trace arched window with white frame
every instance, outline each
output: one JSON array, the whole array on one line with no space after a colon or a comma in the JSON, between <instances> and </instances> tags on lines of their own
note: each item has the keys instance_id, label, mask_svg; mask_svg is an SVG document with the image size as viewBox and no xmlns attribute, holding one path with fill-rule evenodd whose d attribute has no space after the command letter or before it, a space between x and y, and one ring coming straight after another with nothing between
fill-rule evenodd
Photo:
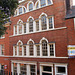
<instances>
[{"instance_id":1,"label":"arched window with white frame","mask_svg":"<svg viewBox=\"0 0 75 75\"><path fill-rule=\"evenodd\" d=\"M42 56L48 56L48 53L47 42L46 40L42 40Z\"/></svg>"},{"instance_id":2,"label":"arched window with white frame","mask_svg":"<svg viewBox=\"0 0 75 75\"><path fill-rule=\"evenodd\" d=\"M40 0L41 6L42 7L46 6L46 0Z\"/></svg>"},{"instance_id":3,"label":"arched window with white frame","mask_svg":"<svg viewBox=\"0 0 75 75\"><path fill-rule=\"evenodd\" d=\"M22 41L19 40L17 44L18 48L18 55L21 56L22 56L22 51L23 47L22 49L23 45Z\"/></svg>"},{"instance_id":4,"label":"arched window with white frame","mask_svg":"<svg viewBox=\"0 0 75 75\"><path fill-rule=\"evenodd\" d=\"M47 28L47 19L45 15L42 15L41 18L41 28L42 30L46 30Z\"/></svg>"},{"instance_id":5,"label":"arched window with white frame","mask_svg":"<svg viewBox=\"0 0 75 75\"><path fill-rule=\"evenodd\" d=\"M32 11L33 9L33 3L31 1L29 4L29 11Z\"/></svg>"},{"instance_id":6,"label":"arched window with white frame","mask_svg":"<svg viewBox=\"0 0 75 75\"><path fill-rule=\"evenodd\" d=\"M29 41L29 55L32 56L34 55L34 49L33 42L31 41Z\"/></svg>"},{"instance_id":7,"label":"arched window with white frame","mask_svg":"<svg viewBox=\"0 0 75 75\"><path fill-rule=\"evenodd\" d=\"M19 10L19 14L20 14L24 13L22 11L22 7L20 7Z\"/></svg>"},{"instance_id":8,"label":"arched window with white frame","mask_svg":"<svg viewBox=\"0 0 75 75\"><path fill-rule=\"evenodd\" d=\"M22 34L23 28L22 30L23 26L23 21L19 19L18 23L17 21L18 27L17 25L18 29L18 34Z\"/></svg>"},{"instance_id":9,"label":"arched window with white frame","mask_svg":"<svg viewBox=\"0 0 75 75\"><path fill-rule=\"evenodd\" d=\"M33 32L33 19L31 17L29 20L29 32Z\"/></svg>"}]
</instances>

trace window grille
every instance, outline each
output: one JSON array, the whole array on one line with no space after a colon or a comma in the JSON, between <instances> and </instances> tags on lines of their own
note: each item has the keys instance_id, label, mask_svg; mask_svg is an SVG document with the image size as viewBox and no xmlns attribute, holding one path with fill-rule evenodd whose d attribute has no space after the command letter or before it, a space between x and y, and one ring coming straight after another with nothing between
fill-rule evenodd
<instances>
[{"instance_id":1,"label":"window grille","mask_svg":"<svg viewBox=\"0 0 75 75\"><path fill-rule=\"evenodd\" d=\"M42 30L46 30L47 28L47 23L46 16L42 16L41 18L41 22Z\"/></svg>"},{"instance_id":2,"label":"window grille","mask_svg":"<svg viewBox=\"0 0 75 75\"><path fill-rule=\"evenodd\" d=\"M29 32L33 32L33 20L31 18L29 21Z\"/></svg>"},{"instance_id":3,"label":"window grille","mask_svg":"<svg viewBox=\"0 0 75 75\"><path fill-rule=\"evenodd\" d=\"M44 39L42 42L42 52L43 56L48 56L48 53L47 48L48 50L47 46L47 43Z\"/></svg>"},{"instance_id":4,"label":"window grille","mask_svg":"<svg viewBox=\"0 0 75 75\"><path fill-rule=\"evenodd\" d=\"M34 55L33 46L33 42L31 40L29 43L29 50L30 56L33 56Z\"/></svg>"}]
</instances>

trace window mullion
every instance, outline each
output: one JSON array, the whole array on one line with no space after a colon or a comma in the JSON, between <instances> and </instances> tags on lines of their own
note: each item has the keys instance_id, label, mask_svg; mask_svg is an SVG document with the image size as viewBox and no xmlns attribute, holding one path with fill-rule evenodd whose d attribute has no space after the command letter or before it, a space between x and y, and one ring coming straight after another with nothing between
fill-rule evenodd
<instances>
[{"instance_id":1,"label":"window mullion","mask_svg":"<svg viewBox=\"0 0 75 75\"><path fill-rule=\"evenodd\" d=\"M27 21L26 26L26 33L29 33L29 23Z\"/></svg>"},{"instance_id":2,"label":"window mullion","mask_svg":"<svg viewBox=\"0 0 75 75\"><path fill-rule=\"evenodd\" d=\"M13 45L13 56L15 56L15 47Z\"/></svg>"},{"instance_id":3,"label":"window mullion","mask_svg":"<svg viewBox=\"0 0 75 75\"><path fill-rule=\"evenodd\" d=\"M20 64L18 62L17 67L17 71L18 75L20 75Z\"/></svg>"},{"instance_id":4,"label":"window mullion","mask_svg":"<svg viewBox=\"0 0 75 75\"><path fill-rule=\"evenodd\" d=\"M50 55L50 51L49 44L47 45L48 49L48 58Z\"/></svg>"},{"instance_id":5,"label":"window mullion","mask_svg":"<svg viewBox=\"0 0 75 75\"><path fill-rule=\"evenodd\" d=\"M48 4L48 0L46 0L46 7Z\"/></svg>"},{"instance_id":6,"label":"window mullion","mask_svg":"<svg viewBox=\"0 0 75 75\"><path fill-rule=\"evenodd\" d=\"M34 56L37 56L36 47L36 46L35 44L33 48L34 52Z\"/></svg>"},{"instance_id":7,"label":"window mullion","mask_svg":"<svg viewBox=\"0 0 75 75\"><path fill-rule=\"evenodd\" d=\"M24 48L22 44L22 56L24 56Z\"/></svg>"},{"instance_id":8,"label":"window mullion","mask_svg":"<svg viewBox=\"0 0 75 75\"><path fill-rule=\"evenodd\" d=\"M19 46L17 46L17 56L19 56Z\"/></svg>"},{"instance_id":9,"label":"window mullion","mask_svg":"<svg viewBox=\"0 0 75 75\"><path fill-rule=\"evenodd\" d=\"M40 44L40 55L42 58L42 44Z\"/></svg>"},{"instance_id":10,"label":"window mullion","mask_svg":"<svg viewBox=\"0 0 75 75\"><path fill-rule=\"evenodd\" d=\"M19 33L19 25L17 25L17 36Z\"/></svg>"}]
</instances>

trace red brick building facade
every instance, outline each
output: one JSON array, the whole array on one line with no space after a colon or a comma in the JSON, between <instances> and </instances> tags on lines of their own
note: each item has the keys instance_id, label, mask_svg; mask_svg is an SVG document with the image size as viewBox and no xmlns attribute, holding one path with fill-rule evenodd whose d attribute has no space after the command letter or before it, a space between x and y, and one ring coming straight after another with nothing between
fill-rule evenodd
<instances>
[{"instance_id":1,"label":"red brick building facade","mask_svg":"<svg viewBox=\"0 0 75 75\"><path fill-rule=\"evenodd\" d=\"M66 0L25 0L27 1L22 0L24 1L20 3L18 7L15 11L15 15L11 17L11 22L10 26L9 24L5 25L8 27L7 32L4 37L1 37L0 42L0 47L1 51L0 58L0 67L2 67L3 66L5 71L11 72L13 72L9 74L12 75L10 74L15 75L75 75L75 71L74 73L75 67L74 68L75 61L74 56L72 56L72 53L68 53L71 51L68 51L68 47L73 46L75 45L75 32L74 19L67 19L66 21L65 17L68 9L72 8L73 7L69 5L73 3L66 4ZM68 5L71 7L67 8L67 6Z\"/></svg>"}]
</instances>

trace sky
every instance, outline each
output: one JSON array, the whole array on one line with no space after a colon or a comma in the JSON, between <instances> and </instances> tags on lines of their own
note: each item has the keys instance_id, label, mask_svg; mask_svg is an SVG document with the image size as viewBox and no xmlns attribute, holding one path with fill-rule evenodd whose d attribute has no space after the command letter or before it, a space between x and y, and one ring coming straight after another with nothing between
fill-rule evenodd
<instances>
[{"instance_id":1,"label":"sky","mask_svg":"<svg viewBox=\"0 0 75 75\"><path fill-rule=\"evenodd\" d=\"M73 0L73 5L75 5L75 0Z\"/></svg>"}]
</instances>

